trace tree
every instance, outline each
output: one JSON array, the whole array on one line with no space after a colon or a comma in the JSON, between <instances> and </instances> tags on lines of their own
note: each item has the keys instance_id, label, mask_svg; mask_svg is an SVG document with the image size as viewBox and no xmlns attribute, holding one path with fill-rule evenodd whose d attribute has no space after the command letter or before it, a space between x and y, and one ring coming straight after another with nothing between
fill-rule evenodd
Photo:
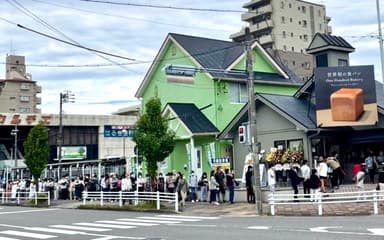
<instances>
[{"instance_id":1,"label":"tree","mask_svg":"<svg viewBox=\"0 0 384 240\"><path fill-rule=\"evenodd\" d=\"M141 116L137 124L135 132L133 136L133 141L135 141L140 153L144 158L143 161L145 161L147 164L148 173L152 181L155 179L157 171L157 163L162 161L173 151L175 144L175 133L168 129L167 121L161 114L161 102L159 98L155 97L146 102L146 113Z\"/></svg>"},{"instance_id":2,"label":"tree","mask_svg":"<svg viewBox=\"0 0 384 240\"><path fill-rule=\"evenodd\" d=\"M32 128L29 133L27 139L24 143L25 163L33 176L35 181L36 189L38 189L38 180L42 172L45 168L48 163L49 152L48 135L48 128L44 126L43 122L41 120L37 125Z\"/></svg>"}]
</instances>

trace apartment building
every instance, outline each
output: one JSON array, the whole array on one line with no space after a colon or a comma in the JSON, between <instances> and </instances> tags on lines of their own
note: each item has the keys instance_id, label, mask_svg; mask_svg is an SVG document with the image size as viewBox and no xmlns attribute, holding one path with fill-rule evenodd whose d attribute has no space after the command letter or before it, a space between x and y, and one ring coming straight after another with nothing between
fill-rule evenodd
<instances>
[{"instance_id":1,"label":"apartment building","mask_svg":"<svg viewBox=\"0 0 384 240\"><path fill-rule=\"evenodd\" d=\"M272 54L297 75L304 80L312 75L313 65L313 57L305 53L305 50L309 45L316 33L325 33L329 34L333 31L329 25L331 18L326 16L326 9L324 5L298 0L252 0L242 6L249 11L242 14L242 21L245 21L249 27L252 38L257 39L264 48L269 49ZM233 41L240 42L245 40L245 29L243 28L240 32L234 33L230 37Z\"/></svg>"},{"instance_id":2,"label":"apartment building","mask_svg":"<svg viewBox=\"0 0 384 240\"><path fill-rule=\"evenodd\" d=\"M0 112L7 113L41 113L41 109L39 107L41 103L41 98L36 95L42 92L41 86L37 85L36 81L32 81L32 76L26 72L25 60L25 56L8 55L6 58L6 74L5 79L0 80Z\"/></svg>"}]
</instances>

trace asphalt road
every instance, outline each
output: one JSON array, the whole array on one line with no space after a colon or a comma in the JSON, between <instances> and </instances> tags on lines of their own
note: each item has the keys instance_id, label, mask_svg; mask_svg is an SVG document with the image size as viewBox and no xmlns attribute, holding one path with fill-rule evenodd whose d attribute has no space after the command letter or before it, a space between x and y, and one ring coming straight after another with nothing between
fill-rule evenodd
<instances>
[{"instance_id":1,"label":"asphalt road","mask_svg":"<svg viewBox=\"0 0 384 240\"><path fill-rule=\"evenodd\" d=\"M82 239L106 240L110 239L177 240L214 240L218 237L222 240L245 239L282 239L286 240L335 239L341 240L362 239L384 239L384 216L327 217L295 217L247 216L235 217L221 216L209 217L175 214L144 213L136 212L83 210L71 209L51 209L0 206L0 240L23 239Z\"/></svg>"}]
</instances>

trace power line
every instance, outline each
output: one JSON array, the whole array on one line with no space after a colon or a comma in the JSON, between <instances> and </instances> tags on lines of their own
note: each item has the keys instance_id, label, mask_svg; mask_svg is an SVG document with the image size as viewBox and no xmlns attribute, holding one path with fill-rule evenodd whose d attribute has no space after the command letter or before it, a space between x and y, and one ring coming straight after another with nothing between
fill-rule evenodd
<instances>
[{"instance_id":1,"label":"power line","mask_svg":"<svg viewBox=\"0 0 384 240\"><path fill-rule=\"evenodd\" d=\"M81 0L79 1L98 3L116 5L133 6L137 7L156 8L164 9L181 10L193 11L212 12L232 13L242 13L245 12L241 10L221 9L215 9L199 8L195 8L179 7L171 6L157 5L147 4L129 3L125 3L109 1L93 0Z\"/></svg>"},{"instance_id":2,"label":"power line","mask_svg":"<svg viewBox=\"0 0 384 240\"><path fill-rule=\"evenodd\" d=\"M42 3L48 5L55 6L67 9L75 10L77 11L90 13L98 15L106 16L125 19L139 21L147 22L156 24L160 25L171 26L177 27L185 29L185 28L194 29L207 30L211 31L213 30L223 32L230 32L232 31L221 30L216 28L198 27L189 25L185 25L169 23L141 18L125 16L113 14L110 14L102 12L98 12L85 9L77 8L63 5L51 2L47 2L42 0L30 0L32 1Z\"/></svg>"}]
</instances>

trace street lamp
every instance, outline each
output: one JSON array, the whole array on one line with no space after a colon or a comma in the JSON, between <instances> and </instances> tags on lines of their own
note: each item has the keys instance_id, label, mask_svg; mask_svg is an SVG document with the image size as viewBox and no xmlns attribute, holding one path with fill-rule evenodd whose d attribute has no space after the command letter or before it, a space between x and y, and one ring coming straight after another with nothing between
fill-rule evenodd
<instances>
[{"instance_id":1,"label":"street lamp","mask_svg":"<svg viewBox=\"0 0 384 240\"><path fill-rule=\"evenodd\" d=\"M57 136L58 152L58 162L61 163L62 157L62 152L63 136L63 132L62 117L63 113L62 108L63 103L74 103L74 94L67 90L68 91L62 92L60 94L60 102L59 121L59 132Z\"/></svg>"}]
</instances>

